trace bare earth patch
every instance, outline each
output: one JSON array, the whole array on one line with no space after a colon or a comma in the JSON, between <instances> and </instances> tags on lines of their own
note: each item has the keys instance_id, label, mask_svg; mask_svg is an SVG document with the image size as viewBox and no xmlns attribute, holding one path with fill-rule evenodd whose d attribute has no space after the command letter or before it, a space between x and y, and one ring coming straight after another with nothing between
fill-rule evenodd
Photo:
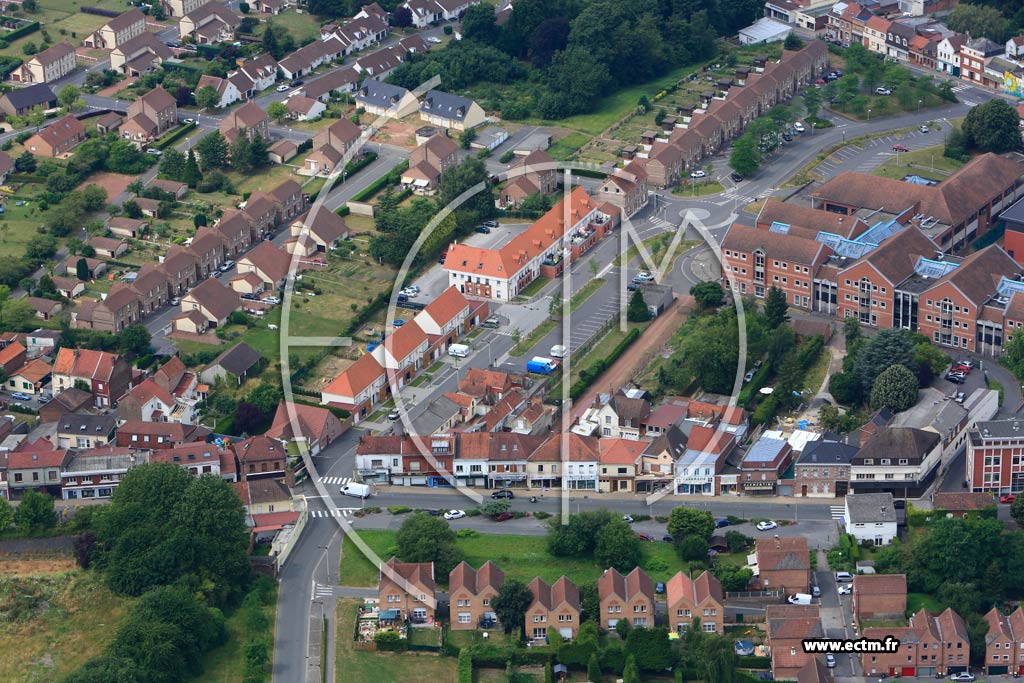
<instances>
[{"instance_id":1,"label":"bare earth patch","mask_svg":"<svg viewBox=\"0 0 1024 683\"><path fill-rule=\"evenodd\" d=\"M39 558L11 556L13 557L0 557L0 576L9 577L59 573L76 569L77 565L74 559L70 557L62 556Z\"/></svg>"},{"instance_id":2,"label":"bare earth patch","mask_svg":"<svg viewBox=\"0 0 1024 683\"><path fill-rule=\"evenodd\" d=\"M126 190L128 185L132 183L136 178L134 176L130 176L105 172L91 174L88 181L90 185L96 185L101 187L106 190L108 202L113 200Z\"/></svg>"}]
</instances>

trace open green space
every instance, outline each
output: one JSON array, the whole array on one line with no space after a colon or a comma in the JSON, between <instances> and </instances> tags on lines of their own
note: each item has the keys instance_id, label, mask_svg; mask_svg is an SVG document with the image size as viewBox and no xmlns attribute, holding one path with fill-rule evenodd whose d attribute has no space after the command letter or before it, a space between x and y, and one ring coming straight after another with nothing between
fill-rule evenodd
<instances>
[{"instance_id":1,"label":"open green space","mask_svg":"<svg viewBox=\"0 0 1024 683\"><path fill-rule=\"evenodd\" d=\"M83 4L90 6L125 11L127 8L124 2L119 0L87 0L81 3L76 0L39 0L37 4L38 9L34 14L16 10L13 14L17 18L40 22L40 30L17 39L4 48L0 48L0 55L7 55L27 59L24 48L27 43L38 45L44 41L43 29L49 34L49 43L53 44L62 40L67 40L73 45L78 46L87 35L107 22L109 18L98 15L81 13L80 8Z\"/></svg>"},{"instance_id":2,"label":"open green space","mask_svg":"<svg viewBox=\"0 0 1024 683\"><path fill-rule=\"evenodd\" d=\"M268 19L275 25L286 28L298 44L311 39L319 39L320 33L320 22L315 16L304 11L300 14L294 10L289 10ZM257 35L262 35L266 25L264 22L256 31Z\"/></svg>"},{"instance_id":3,"label":"open green space","mask_svg":"<svg viewBox=\"0 0 1024 683\"><path fill-rule=\"evenodd\" d=\"M628 323L626 331L621 330L618 324L613 325L601 337L583 356L574 361L572 368L570 385L580 379L580 372L602 359L608 358L617 345L625 338L631 328L645 329L649 323Z\"/></svg>"},{"instance_id":4,"label":"open green space","mask_svg":"<svg viewBox=\"0 0 1024 683\"><path fill-rule=\"evenodd\" d=\"M440 657L431 653L391 653L354 649L353 642L357 608L361 601L351 599L337 600L336 622L337 628L336 658L335 666L345 683L378 683L382 681L430 681L434 683L456 683L456 659L447 657Z\"/></svg>"},{"instance_id":5,"label":"open green space","mask_svg":"<svg viewBox=\"0 0 1024 683\"><path fill-rule=\"evenodd\" d=\"M555 557L548 552L546 536L482 534L478 536L457 539L457 545L463 552L468 563L477 568L490 559L505 572L505 576L528 582L538 575L550 583L564 575L579 585L596 581L605 569L588 557ZM343 544L338 583L345 586L377 586L379 574L376 566L359 551L355 544L346 537ZM672 544L660 542L643 543L643 560L640 566L656 581L666 581L677 572L688 569L688 564L680 559ZM395 553L397 532L389 530L359 530L358 535L384 562ZM732 556L727 554L719 557L726 562L745 563L745 555ZM438 576L436 580L440 584L446 584L447 578Z\"/></svg>"},{"instance_id":6,"label":"open green space","mask_svg":"<svg viewBox=\"0 0 1024 683\"><path fill-rule=\"evenodd\" d=\"M718 180L711 180L701 182L685 181L672 190L672 194L680 196L702 196L724 192L724 187Z\"/></svg>"},{"instance_id":7,"label":"open green space","mask_svg":"<svg viewBox=\"0 0 1024 683\"><path fill-rule=\"evenodd\" d=\"M940 181L954 172L964 165L961 161L943 156L944 145L938 145L895 155L871 173L875 175L888 178L901 179L908 175L916 175L934 180Z\"/></svg>"},{"instance_id":8,"label":"open green space","mask_svg":"<svg viewBox=\"0 0 1024 683\"><path fill-rule=\"evenodd\" d=\"M521 338L520 342L513 347L509 352L510 355L516 357L523 355L545 336L558 326L559 321L548 318L542 322L527 335Z\"/></svg>"},{"instance_id":9,"label":"open green space","mask_svg":"<svg viewBox=\"0 0 1024 683\"><path fill-rule=\"evenodd\" d=\"M0 256L11 256L22 257L25 252L25 246L45 223L43 212L38 209L38 204L35 198L40 186L33 184L25 184L13 195L4 195L4 212L0 217ZM26 202L21 206L17 206L17 202Z\"/></svg>"},{"instance_id":10,"label":"open green space","mask_svg":"<svg viewBox=\"0 0 1024 683\"><path fill-rule=\"evenodd\" d=\"M5 605L0 623L0 680L12 683L59 680L90 658L101 654L113 638L133 600L113 594L96 574L82 571L65 571L28 576L0 578L0 603ZM46 571L74 566L70 558L53 558L52 568L43 566L48 561L27 561L25 567L11 566L20 563L13 559L10 566L5 562L5 571L19 572Z\"/></svg>"},{"instance_id":11,"label":"open green space","mask_svg":"<svg viewBox=\"0 0 1024 683\"><path fill-rule=\"evenodd\" d=\"M578 151L583 146L587 144L591 139L589 135L577 132L573 132L563 138L556 141L548 148L547 152L553 159L561 161L567 160Z\"/></svg>"},{"instance_id":12,"label":"open green space","mask_svg":"<svg viewBox=\"0 0 1024 683\"><path fill-rule=\"evenodd\" d=\"M539 293L542 288L550 282L550 278L539 276L531 282L524 288L520 291L519 295L520 297L529 298Z\"/></svg>"},{"instance_id":13,"label":"open green space","mask_svg":"<svg viewBox=\"0 0 1024 683\"><path fill-rule=\"evenodd\" d=\"M924 608L931 612L936 613L942 612L948 605L941 602L935 597L931 595L920 593L907 593L907 614L910 615Z\"/></svg>"},{"instance_id":14,"label":"open green space","mask_svg":"<svg viewBox=\"0 0 1024 683\"><path fill-rule=\"evenodd\" d=\"M221 645L205 655L203 661L203 673L200 679L205 683L237 683L241 680L240 676L244 669L246 636L248 632L245 621L246 613L244 609L235 609L226 616L225 623L228 635L227 640ZM260 607L269 627L266 635L268 642L272 642L274 629L276 603ZM269 549L270 546L261 544L255 548L254 554L260 554L261 549ZM269 680L268 674L262 680Z\"/></svg>"}]
</instances>

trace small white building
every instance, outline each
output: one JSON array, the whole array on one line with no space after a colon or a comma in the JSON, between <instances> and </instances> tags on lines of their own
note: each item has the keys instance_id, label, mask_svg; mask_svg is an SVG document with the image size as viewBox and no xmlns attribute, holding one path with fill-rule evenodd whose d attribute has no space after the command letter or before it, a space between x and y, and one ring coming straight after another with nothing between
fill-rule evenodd
<instances>
[{"instance_id":1,"label":"small white building","mask_svg":"<svg viewBox=\"0 0 1024 683\"><path fill-rule=\"evenodd\" d=\"M871 541L877 546L890 544L897 535L897 518L892 493L880 493L852 494L845 496L845 506L844 517L846 533L853 535L858 542Z\"/></svg>"},{"instance_id":2,"label":"small white building","mask_svg":"<svg viewBox=\"0 0 1024 683\"><path fill-rule=\"evenodd\" d=\"M747 45L775 42L785 40L792 30L791 26L773 19L763 17L747 27L740 30L738 36L740 44Z\"/></svg>"}]
</instances>

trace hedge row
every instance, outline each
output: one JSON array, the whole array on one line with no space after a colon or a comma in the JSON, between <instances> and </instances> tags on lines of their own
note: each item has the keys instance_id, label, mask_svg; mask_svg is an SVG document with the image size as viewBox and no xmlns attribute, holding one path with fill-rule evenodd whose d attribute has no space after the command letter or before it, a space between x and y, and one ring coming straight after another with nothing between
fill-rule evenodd
<instances>
[{"instance_id":1,"label":"hedge row","mask_svg":"<svg viewBox=\"0 0 1024 683\"><path fill-rule=\"evenodd\" d=\"M37 175L22 173L13 173L8 176L8 181L27 183L46 183L46 177Z\"/></svg>"},{"instance_id":2,"label":"hedge row","mask_svg":"<svg viewBox=\"0 0 1024 683\"><path fill-rule=\"evenodd\" d=\"M10 74L12 72L23 64L23 59L15 57L0 56L0 77L6 79ZM14 89L8 87L4 92L9 92Z\"/></svg>"},{"instance_id":3,"label":"hedge row","mask_svg":"<svg viewBox=\"0 0 1024 683\"><path fill-rule=\"evenodd\" d=\"M197 128L197 124L193 122L183 125L177 130L171 133L155 143L155 147L162 150L170 146L192 131Z\"/></svg>"},{"instance_id":4,"label":"hedge row","mask_svg":"<svg viewBox=\"0 0 1024 683\"><path fill-rule=\"evenodd\" d=\"M589 367L581 370L579 379L570 388L570 396L572 400L578 399L601 374L611 366L640 335L640 328L632 328L627 334L616 346L608 356L597 361Z\"/></svg>"},{"instance_id":5,"label":"hedge row","mask_svg":"<svg viewBox=\"0 0 1024 683\"><path fill-rule=\"evenodd\" d=\"M89 6L82 6L79 10L83 13L107 17L116 17L121 14L121 10L108 9Z\"/></svg>"},{"instance_id":6,"label":"hedge row","mask_svg":"<svg viewBox=\"0 0 1024 683\"><path fill-rule=\"evenodd\" d=\"M34 32L40 29L40 24L38 21L34 21L4 35L3 34L2 38L10 43L19 38ZM0 20L20 21L18 19L4 15L0 15ZM115 16L119 13L115 13Z\"/></svg>"},{"instance_id":7,"label":"hedge row","mask_svg":"<svg viewBox=\"0 0 1024 683\"><path fill-rule=\"evenodd\" d=\"M370 151L372 152L366 152L361 158L351 160L347 163L344 172L345 177L350 177L377 159L378 157L377 153Z\"/></svg>"},{"instance_id":8,"label":"hedge row","mask_svg":"<svg viewBox=\"0 0 1024 683\"><path fill-rule=\"evenodd\" d=\"M367 200L387 185L396 185L400 182L401 174L410 167L408 160L403 160L386 174L376 180L352 197L351 201L361 202Z\"/></svg>"}]
</instances>

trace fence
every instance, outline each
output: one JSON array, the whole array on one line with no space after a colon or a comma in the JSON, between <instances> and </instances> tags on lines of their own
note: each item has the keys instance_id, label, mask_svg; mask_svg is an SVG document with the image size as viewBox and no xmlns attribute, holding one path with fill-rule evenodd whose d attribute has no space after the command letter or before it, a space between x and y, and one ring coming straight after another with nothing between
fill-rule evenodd
<instances>
[{"instance_id":1,"label":"fence","mask_svg":"<svg viewBox=\"0 0 1024 683\"><path fill-rule=\"evenodd\" d=\"M761 598L782 598L782 589L770 589L772 590L752 591L726 592L726 599Z\"/></svg>"}]
</instances>

